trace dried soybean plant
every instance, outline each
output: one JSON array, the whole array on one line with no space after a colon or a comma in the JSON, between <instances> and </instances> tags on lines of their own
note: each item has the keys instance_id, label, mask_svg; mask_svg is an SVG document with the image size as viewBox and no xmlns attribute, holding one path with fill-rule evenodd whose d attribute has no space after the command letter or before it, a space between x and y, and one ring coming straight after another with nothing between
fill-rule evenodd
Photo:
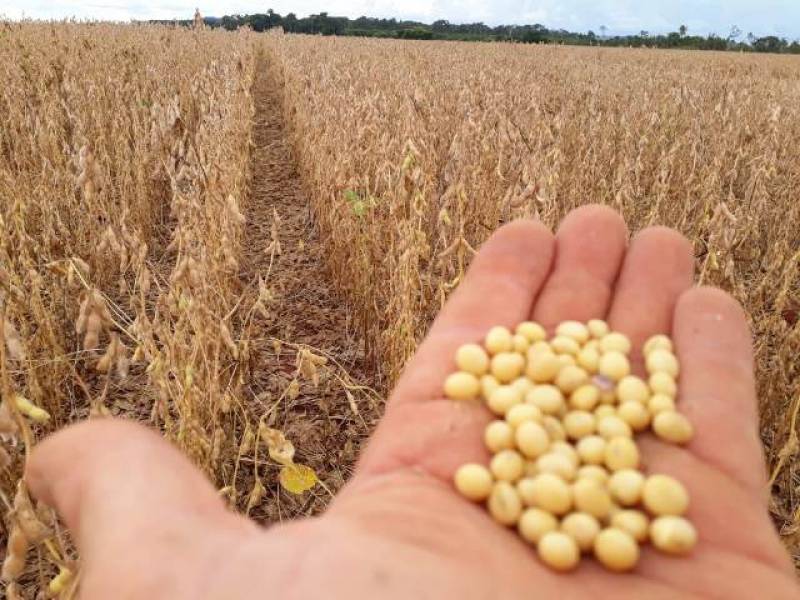
<instances>
[{"instance_id":1,"label":"dried soybean plant","mask_svg":"<svg viewBox=\"0 0 800 600\"><path fill-rule=\"evenodd\" d=\"M677 227L694 241L702 281L727 287L745 304L755 329L764 439L772 468L773 513L790 548L800 549L800 510L791 484L798 476L800 309L799 159L793 148L800 131L800 68L791 58L522 46L424 43L270 35L265 42L284 97L286 121L332 273L349 300L384 388L395 379L443 301L460 280L477 246L503 221L533 215L552 225L574 206L592 200L621 209L633 228L657 222ZM253 33L94 24L3 24L0 46L0 224L0 436L0 492L8 516L3 539L13 538L14 558L7 552L6 595L73 597L79 577L77 557L51 514L31 502L19 480L30 445L49 431L90 415L121 414L157 425L213 478L234 507L251 512L265 500L265 465L279 469L288 488L305 489L314 478L280 450L295 441L268 410L316 385L335 380L359 415L355 394L373 395L355 384L331 354L283 339L270 340L278 363L285 359L287 380L276 397L247 398L254 335L248 314L267 319L277 301L269 273L262 273L249 296L240 279L251 132L256 37ZM275 213L267 255L276 260L289 251Z\"/></svg>"},{"instance_id":2,"label":"dried soybean plant","mask_svg":"<svg viewBox=\"0 0 800 600\"><path fill-rule=\"evenodd\" d=\"M239 344L228 320L237 300L238 251L244 222L239 206L246 189L252 109L250 94L255 58L253 34L98 24L27 23L4 23L0 55L0 111L4 116L0 132L0 358L2 401L0 405L0 496L5 501L7 550L2 576L7 597L32 597L38 592L67 599L74 596L78 570L74 551L45 507L34 506L19 480L26 457L35 441L54 429L91 415L118 414L155 422L219 483L233 467L232 443L242 427L235 405L226 415L217 399L237 394Z\"/></svg>"},{"instance_id":3,"label":"dried soybean plant","mask_svg":"<svg viewBox=\"0 0 800 600\"><path fill-rule=\"evenodd\" d=\"M621 210L633 230L655 223L676 227L693 241L702 281L729 289L747 308L755 334L763 435L773 476L772 512L789 548L800 557L800 500L793 491L800 469L797 414L800 409L800 274L798 252L800 245L800 156L794 151L800 130L800 64L788 57L565 47L320 38L288 35L269 37L268 46L284 87L285 114L318 225L327 244L330 268L355 309L374 361L387 384L393 381L471 257L472 250L502 223L520 215L538 217L551 226L581 202L602 202Z\"/></svg>"}]
</instances>

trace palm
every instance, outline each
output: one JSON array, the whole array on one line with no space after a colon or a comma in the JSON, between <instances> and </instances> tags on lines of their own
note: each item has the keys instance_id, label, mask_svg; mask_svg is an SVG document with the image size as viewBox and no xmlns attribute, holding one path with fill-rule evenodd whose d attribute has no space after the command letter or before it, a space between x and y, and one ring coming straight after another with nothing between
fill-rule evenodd
<instances>
[{"instance_id":1,"label":"palm","mask_svg":"<svg viewBox=\"0 0 800 600\"><path fill-rule=\"evenodd\" d=\"M428 598L621 597L797 597L790 566L766 516L761 452L755 430L755 399L747 326L737 304L715 290L691 290L693 256L688 242L673 232L656 228L639 235L626 252L626 229L619 217L607 209L589 207L573 212L553 239L541 226L522 222L506 228L485 245L457 293L445 308L393 394L385 416L354 478L323 517L263 531L223 511L206 482L178 455L148 433L117 423L93 424L62 433L39 449L28 477L34 491L56 505L77 536L85 559L84 597L252 597L257 589L283 597L310 597L322 591L335 597ZM438 393L457 345L478 338L493 324L511 324L532 317L548 326L565 319L607 318L613 327L628 334L637 345L655 332L672 331L683 366L680 402L700 433L688 449L668 447L649 438L642 441L646 468L679 476L693 495L690 515L700 530L700 544L690 558L671 559L647 549L633 576L610 575L589 560L568 577L546 570L514 532L500 528L484 512L456 495L450 483L453 471L464 462L487 459L480 435L490 415L481 407L441 400ZM93 444L118 447L117 453L92 452ZM121 481L113 475L121 463L128 466ZM118 564L121 553L130 559Z\"/></svg>"}]
</instances>

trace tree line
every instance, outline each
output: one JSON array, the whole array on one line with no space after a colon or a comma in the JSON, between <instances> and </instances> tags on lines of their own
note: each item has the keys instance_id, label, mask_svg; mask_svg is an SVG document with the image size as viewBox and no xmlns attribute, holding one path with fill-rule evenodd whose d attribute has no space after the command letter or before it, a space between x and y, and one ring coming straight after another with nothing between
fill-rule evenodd
<instances>
[{"instance_id":1,"label":"tree line","mask_svg":"<svg viewBox=\"0 0 800 600\"><path fill-rule=\"evenodd\" d=\"M232 30L247 26L258 32L281 26L285 32L311 34L395 38L404 39L479 41L511 41L525 43L643 47L800 54L800 40L791 41L777 36L758 37L750 33L746 35L735 25L727 36L709 35L690 35L686 26L682 25L673 33L652 35L646 30L637 34L608 36L604 26L599 27L599 32L576 33L561 29L549 29L540 24L524 25L500 25L492 27L481 22L461 24L452 23L446 20L438 20L430 24L408 20L362 17L354 19L332 16L324 12L301 18L290 12L284 16L270 9L266 13L203 18L208 27ZM177 21L189 27L193 21Z\"/></svg>"}]
</instances>

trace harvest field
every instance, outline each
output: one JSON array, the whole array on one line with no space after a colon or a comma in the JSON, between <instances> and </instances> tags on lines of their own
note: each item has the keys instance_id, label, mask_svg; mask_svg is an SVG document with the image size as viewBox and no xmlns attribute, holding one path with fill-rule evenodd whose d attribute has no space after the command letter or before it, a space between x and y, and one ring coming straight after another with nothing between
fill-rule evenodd
<instances>
[{"instance_id":1,"label":"harvest field","mask_svg":"<svg viewBox=\"0 0 800 600\"><path fill-rule=\"evenodd\" d=\"M728 289L745 305L754 331L764 440L771 483L771 514L786 546L800 562L800 423L800 152L800 63L795 57L521 45L373 40L185 30L151 26L0 23L0 336L1 428L0 487L5 510L16 507L0 532L11 594L31 599L61 571L61 597L72 598L79 560L64 532L44 509L33 515L17 485L29 450L46 434L80 419L119 415L155 426L205 471L232 507L264 523L320 512L349 476L360 447L382 413L383 399L477 248L501 223L532 215L553 226L573 207L590 202L607 203L624 214L632 231L657 223L675 227L694 242L699 281ZM19 519L35 520L38 534L20 544ZM288 460L286 439L297 451Z\"/></svg>"}]
</instances>

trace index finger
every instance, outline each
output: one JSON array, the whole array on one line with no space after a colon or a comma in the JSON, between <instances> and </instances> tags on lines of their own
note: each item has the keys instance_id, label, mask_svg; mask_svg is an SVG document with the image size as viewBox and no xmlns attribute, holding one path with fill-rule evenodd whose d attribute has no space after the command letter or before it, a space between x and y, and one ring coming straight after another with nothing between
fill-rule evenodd
<instances>
[{"instance_id":1,"label":"index finger","mask_svg":"<svg viewBox=\"0 0 800 600\"><path fill-rule=\"evenodd\" d=\"M443 398L442 382L455 367L454 353L461 344L480 340L489 328L496 325L512 326L528 317L533 303L550 271L554 250L553 236L542 224L532 221L519 221L502 227L487 241L476 256L464 280L436 319L427 338L405 370L387 406L387 410L360 461L357 475L366 476L412 465L447 480L458 465L470 460L485 460L486 450L483 445L481 432L490 418L489 410L477 403L460 403Z\"/></svg>"},{"instance_id":2,"label":"index finger","mask_svg":"<svg viewBox=\"0 0 800 600\"><path fill-rule=\"evenodd\" d=\"M520 220L502 227L481 247L464 279L442 310L415 356L406 367L390 402L392 405L429 400L441 396L442 382L455 367L454 354L460 345L481 340L489 328L498 325L511 327L527 319L534 301L550 271L554 253L554 239L552 234L540 221Z\"/></svg>"}]
</instances>

